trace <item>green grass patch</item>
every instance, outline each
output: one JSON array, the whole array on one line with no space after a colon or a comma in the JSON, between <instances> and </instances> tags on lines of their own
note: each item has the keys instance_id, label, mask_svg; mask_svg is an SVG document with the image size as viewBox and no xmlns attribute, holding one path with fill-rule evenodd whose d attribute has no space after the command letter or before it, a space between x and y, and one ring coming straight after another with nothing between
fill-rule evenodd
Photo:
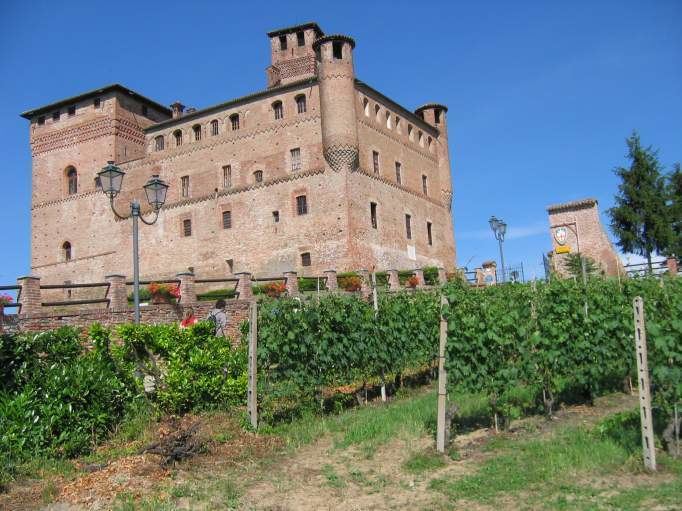
<instances>
[{"instance_id":1,"label":"green grass patch","mask_svg":"<svg viewBox=\"0 0 682 511\"><path fill-rule=\"evenodd\" d=\"M415 452L404 462L403 467L406 471L417 474L441 468L446 465L446 463L443 455L431 449L421 452Z\"/></svg>"},{"instance_id":2,"label":"green grass patch","mask_svg":"<svg viewBox=\"0 0 682 511\"><path fill-rule=\"evenodd\" d=\"M329 464L325 464L322 468L322 473L326 480L327 486L338 489L346 487L345 481L337 474L333 466Z\"/></svg>"}]
</instances>

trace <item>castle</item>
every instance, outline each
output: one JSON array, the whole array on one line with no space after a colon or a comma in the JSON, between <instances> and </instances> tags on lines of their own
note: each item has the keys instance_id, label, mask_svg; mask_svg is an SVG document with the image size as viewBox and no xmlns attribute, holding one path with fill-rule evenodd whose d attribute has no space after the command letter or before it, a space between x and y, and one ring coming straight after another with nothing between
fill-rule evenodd
<instances>
[{"instance_id":1,"label":"castle","mask_svg":"<svg viewBox=\"0 0 682 511\"><path fill-rule=\"evenodd\" d=\"M115 219L96 174L111 160L125 172L122 191L115 201L116 210L128 211L132 198L146 205L142 185L156 173L171 186L157 224L140 228L140 263L142 279L161 279L189 269L204 277L222 277L244 270L263 277L293 270L302 275L319 275L324 269L407 269L429 266L455 268L455 249L451 210L452 194L445 105L427 104L411 112L355 77L353 61L354 40L344 35L325 35L315 22L269 32L271 64L267 69L267 89L199 110L187 109L177 101L169 108L118 84L107 86L22 113L29 121L32 156L32 213L31 270L46 283L101 281L106 273L132 274L132 221Z\"/></svg>"}]
</instances>

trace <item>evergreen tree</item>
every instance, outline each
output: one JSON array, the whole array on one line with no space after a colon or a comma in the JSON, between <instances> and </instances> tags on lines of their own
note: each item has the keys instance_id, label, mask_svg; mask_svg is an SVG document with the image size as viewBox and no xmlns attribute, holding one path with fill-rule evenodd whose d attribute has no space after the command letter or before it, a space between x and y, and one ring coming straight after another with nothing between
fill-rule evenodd
<instances>
[{"instance_id":1,"label":"evergreen tree","mask_svg":"<svg viewBox=\"0 0 682 511\"><path fill-rule=\"evenodd\" d=\"M678 162L669 177L668 184L668 195L670 216L672 235L668 254L676 256L678 258L682 257L682 168Z\"/></svg>"},{"instance_id":2,"label":"evergreen tree","mask_svg":"<svg viewBox=\"0 0 682 511\"><path fill-rule=\"evenodd\" d=\"M667 253L671 237L669 210L666 203L666 185L656 151L649 147L642 147L638 133L634 132L627 140L629 167L617 167L614 172L622 179L615 200L615 206L608 211L611 218L611 226L617 238L618 245L623 251L647 257L648 268L651 272L651 258L653 253Z\"/></svg>"},{"instance_id":3,"label":"evergreen tree","mask_svg":"<svg viewBox=\"0 0 682 511\"><path fill-rule=\"evenodd\" d=\"M600 274L602 272L594 259L588 256L585 256L578 253L571 253L566 256L565 267L569 275L573 277L582 278L582 265L584 260L586 277Z\"/></svg>"}]
</instances>

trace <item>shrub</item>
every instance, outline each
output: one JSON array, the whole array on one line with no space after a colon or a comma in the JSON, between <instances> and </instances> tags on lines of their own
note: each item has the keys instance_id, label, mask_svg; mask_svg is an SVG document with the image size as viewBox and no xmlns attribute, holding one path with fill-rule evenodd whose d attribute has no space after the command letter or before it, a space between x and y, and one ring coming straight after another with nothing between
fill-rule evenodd
<instances>
[{"instance_id":1,"label":"shrub","mask_svg":"<svg viewBox=\"0 0 682 511\"><path fill-rule=\"evenodd\" d=\"M284 282L278 282L270 282L264 286L264 291L267 296L273 298L277 298L281 296L287 292L286 285Z\"/></svg>"},{"instance_id":2,"label":"shrub","mask_svg":"<svg viewBox=\"0 0 682 511\"><path fill-rule=\"evenodd\" d=\"M411 288L414 289L419 285L419 280L416 275L412 275L412 276L408 278L406 282L406 286Z\"/></svg>"},{"instance_id":3,"label":"shrub","mask_svg":"<svg viewBox=\"0 0 682 511\"><path fill-rule=\"evenodd\" d=\"M362 279L358 276L350 276L339 279L338 283L340 287L346 291L353 292L360 291L362 287Z\"/></svg>"},{"instance_id":4,"label":"shrub","mask_svg":"<svg viewBox=\"0 0 682 511\"><path fill-rule=\"evenodd\" d=\"M235 298L236 294L236 289L232 288L228 289L217 289L213 290L197 295L197 299L201 301L211 301L216 300L220 298L229 299Z\"/></svg>"}]
</instances>

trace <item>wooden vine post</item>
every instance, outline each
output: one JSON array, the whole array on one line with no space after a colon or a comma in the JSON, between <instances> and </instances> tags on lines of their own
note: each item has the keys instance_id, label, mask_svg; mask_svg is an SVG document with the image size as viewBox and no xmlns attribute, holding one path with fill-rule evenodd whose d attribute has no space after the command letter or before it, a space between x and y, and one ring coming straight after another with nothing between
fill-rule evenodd
<instances>
[{"instance_id":1,"label":"wooden vine post","mask_svg":"<svg viewBox=\"0 0 682 511\"><path fill-rule=\"evenodd\" d=\"M655 450L651 406L650 386L647 356L646 327L645 328L644 306L642 298L638 296L633 301L636 356L637 363L639 395L643 453L644 463L646 468L652 471L656 470Z\"/></svg>"},{"instance_id":2,"label":"wooden vine post","mask_svg":"<svg viewBox=\"0 0 682 511\"><path fill-rule=\"evenodd\" d=\"M448 304L447 297L441 296L441 303L439 347L438 366L438 391L437 414L437 429L436 448L438 452L444 453L446 445L446 413L447 391L447 375L445 367L445 353L447 338L448 325L443 313Z\"/></svg>"},{"instance_id":3,"label":"wooden vine post","mask_svg":"<svg viewBox=\"0 0 682 511\"><path fill-rule=\"evenodd\" d=\"M247 405L248 415L252 426L255 430L258 425L257 392L257 329L258 305L256 301L253 301L250 306L249 329L248 360L248 378Z\"/></svg>"},{"instance_id":4,"label":"wooden vine post","mask_svg":"<svg viewBox=\"0 0 682 511\"><path fill-rule=\"evenodd\" d=\"M373 300L374 314L376 319L378 312L378 300L377 291L376 274L374 269L371 274L371 280ZM385 379L383 372L382 371L381 380L381 396L382 402L387 402L387 397Z\"/></svg>"}]
</instances>

